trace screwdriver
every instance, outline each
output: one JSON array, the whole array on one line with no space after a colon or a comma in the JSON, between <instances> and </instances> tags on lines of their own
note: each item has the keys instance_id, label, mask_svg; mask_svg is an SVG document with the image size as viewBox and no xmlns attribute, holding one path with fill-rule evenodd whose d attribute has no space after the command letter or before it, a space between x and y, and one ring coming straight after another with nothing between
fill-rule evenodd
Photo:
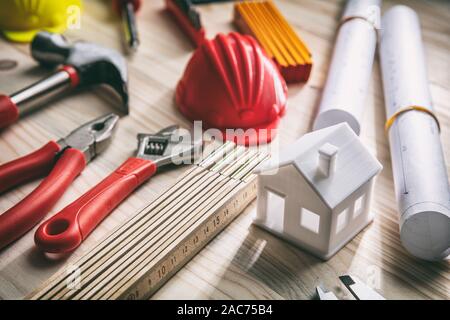
<instances>
[{"instance_id":1,"label":"screwdriver","mask_svg":"<svg viewBox=\"0 0 450 320\"><path fill-rule=\"evenodd\" d=\"M136 23L135 13L140 9L141 5L141 0L113 0L113 6L116 12L120 14L122 18L124 26L125 38L127 44L130 50L136 51L139 44L139 38L138 31Z\"/></svg>"}]
</instances>

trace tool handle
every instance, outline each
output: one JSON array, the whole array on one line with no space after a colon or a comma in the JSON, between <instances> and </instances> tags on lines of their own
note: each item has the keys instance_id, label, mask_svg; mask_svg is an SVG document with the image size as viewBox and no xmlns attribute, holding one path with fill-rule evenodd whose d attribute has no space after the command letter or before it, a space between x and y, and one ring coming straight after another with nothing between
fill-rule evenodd
<instances>
[{"instance_id":1,"label":"tool handle","mask_svg":"<svg viewBox=\"0 0 450 320\"><path fill-rule=\"evenodd\" d=\"M76 149L70 148L65 150L50 173L33 192L28 195L20 202L0 216L0 249L17 239L38 223L47 214L73 181L80 173L86 165L84 154Z\"/></svg>"},{"instance_id":2,"label":"tool handle","mask_svg":"<svg viewBox=\"0 0 450 320\"><path fill-rule=\"evenodd\" d=\"M35 242L37 246L45 252L54 253L63 253L72 251L78 247L82 242L111 211L116 207L130 194L139 186L153 175L156 171L156 164L150 161L138 158L130 158L111 174L82 196L55 215L43 223L36 232L35 237Z\"/></svg>"},{"instance_id":3,"label":"tool handle","mask_svg":"<svg viewBox=\"0 0 450 320\"><path fill-rule=\"evenodd\" d=\"M112 4L113 8L113 9L117 14L121 15L122 9L123 8L125 4L130 3L133 5L134 12L136 12L140 10L142 3L142 1L140 0L113 0Z\"/></svg>"},{"instance_id":4,"label":"tool handle","mask_svg":"<svg viewBox=\"0 0 450 320\"><path fill-rule=\"evenodd\" d=\"M78 73L74 67L68 65L64 65L59 70L40 80L24 88L10 96L10 100L15 104L21 117L26 115L38 109L45 103L72 88L77 87L80 81Z\"/></svg>"},{"instance_id":5,"label":"tool handle","mask_svg":"<svg viewBox=\"0 0 450 320\"><path fill-rule=\"evenodd\" d=\"M11 98L5 95L0 95L0 129L4 128L15 122L18 119L19 115L19 110L17 106L11 99Z\"/></svg>"},{"instance_id":6,"label":"tool handle","mask_svg":"<svg viewBox=\"0 0 450 320\"><path fill-rule=\"evenodd\" d=\"M173 16L176 22L182 30L189 38L193 44L198 48L202 42L206 40L206 31L202 26L198 29L195 28L180 8L175 2L174 0L166 0L166 8Z\"/></svg>"},{"instance_id":7,"label":"tool handle","mask_svg":"<svg viewBox=\"0 0 450 320\"><path fill-rule=\"evenodd\" d=\"M55 141L50 141L41 148L27 155L4 164L0 165L0 193L8 190L20 184L47 175L50 171L54 164L55 158L61 147Z\"/></svg>"}]
</instances>

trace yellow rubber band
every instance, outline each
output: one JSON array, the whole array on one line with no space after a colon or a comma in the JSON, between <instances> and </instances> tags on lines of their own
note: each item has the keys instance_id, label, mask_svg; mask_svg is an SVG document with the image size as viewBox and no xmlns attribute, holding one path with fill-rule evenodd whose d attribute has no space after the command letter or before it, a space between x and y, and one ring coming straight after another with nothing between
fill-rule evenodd
<instances>
[{"instance_id":1,"label":"yellow rubber band","mask_svg":"<svg viewBox=\"0 0 450 320\"><path fill-rule=\"evenodd\" d=\"M420 106L410 106L408 107L402 108L398 110L386 121L385 126L385 130L387 134L390 128L393 124L398 116L406 112L411 111L418 111L426 113L434 118L438 127L439 133L440 131L440 124L438 119L434 113L430 110L427 108Z\"/></svg>"}]
</instances>

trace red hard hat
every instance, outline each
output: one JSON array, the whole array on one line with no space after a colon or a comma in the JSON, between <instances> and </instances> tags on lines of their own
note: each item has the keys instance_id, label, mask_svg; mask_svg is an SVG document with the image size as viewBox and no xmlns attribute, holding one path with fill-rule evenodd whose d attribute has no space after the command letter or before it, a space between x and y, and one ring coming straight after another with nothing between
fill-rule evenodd
<instances>
[{"instance_id":1,"label":"red hard hat","mask_svg":"<svg viewBox=\"0 0 450 320\"><path fill-rule=\"evenodd\" d=\"M188 64L184 74L177 87L176 94L176 102L181 112L192 121L201 119L204 128L217 128L224 134L226 129L257 129L255 134L245 135L244 139L234 136L224 136L227 139L246 144L267 143L271 141L274 136L280 118L284 113L287 97L287 86L274 63L252 37L233 32L227 35L219 34L212 40L206 40L197 48Z\"/></svg>"}]
</instances>

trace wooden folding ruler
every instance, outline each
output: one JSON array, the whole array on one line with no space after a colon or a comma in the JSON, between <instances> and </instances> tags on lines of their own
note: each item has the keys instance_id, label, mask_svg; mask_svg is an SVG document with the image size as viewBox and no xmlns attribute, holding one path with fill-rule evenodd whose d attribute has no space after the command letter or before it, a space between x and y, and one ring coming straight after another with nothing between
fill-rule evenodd
<instances>
[{"instance_id":1,"label":"wooden folding ruler","mask_svg":"<svg viewBox=\"0 0 450 320\"><path fill-rule=\"evenodd\" d=\"M251 171L268 156L258 152L227 142L212 153L182 176L183 177L152 203L115 230L96 247L68 269L62 270L50 279L39 289L27 298L31 299L143 299L149 297L183 266L240 213L256 196L256 177Z\"/></svg>"},{"instance_id":2,"label":"wooden folding ruler","mask_svg":"<svg viewBox=\"0 0 450 320\"><path fill-rule=\"evenodd\" d=\"M288 22L272 1L261 1L248 1L236 2L234 12L234 22L241 32L254 36L279 68L282 75L288 83L306 82L310 75L313 62L311 53L306 44L302 41Z\"/></svg>"}]
</instances>

